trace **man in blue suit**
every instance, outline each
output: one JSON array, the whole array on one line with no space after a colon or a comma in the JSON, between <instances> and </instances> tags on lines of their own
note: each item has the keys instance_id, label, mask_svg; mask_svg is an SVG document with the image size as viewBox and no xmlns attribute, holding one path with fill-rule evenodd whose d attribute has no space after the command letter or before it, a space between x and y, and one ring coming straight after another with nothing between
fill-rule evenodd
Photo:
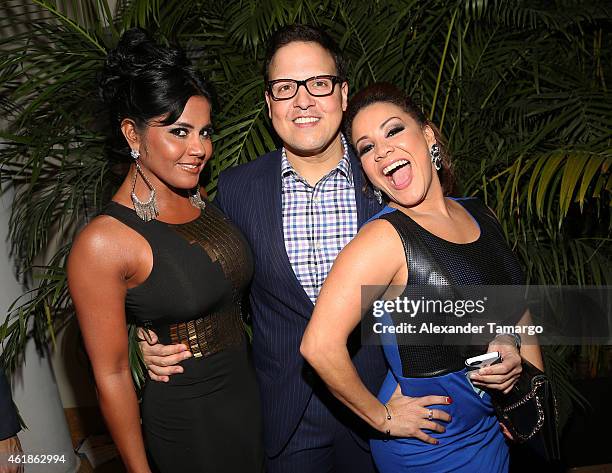
<instances>
[{"instance_id":1,"label":"man in blue suit","mask_svg":"<svg viewBox=\"0 0 612 473\"><path fill-rule=\"evenodd\" d=\"M19 471L23 471L23 466L16 464L9 464L8 459L9 455L14 454L16 455L21 453L21 448L17 433L21 430L14 404L13 403L9 384L7 382L2 369L0 369L0 473L15 473Z\"/></svg>"},{"instance_id":2,"label":"man in blue suit","mask_svg":"<svg viewBox=\"0 0 612 473\"><path fill-rule=\"evenodd\" d=\"M367 425L336 401L299 353L300 343L322 284L336 256L368 218L380 210L380 204L364 195L360 165L340 133L342 115L347 103L346 65L337 46L325 32L308 26L292 25L277 32L271 40L266 60L266 101L272 123L284 146L249 163L224 171L219 178L216 204L242 230L251 246L256 261L250 296L253 325L253 355L262 401L268 473L331 472L375 472L367 447ZM360 346L358 333L352 351L354 363L368 388L376 394L387 370L380 346ZM166 347L141 343L151 378L163 381L183 368L167 366L188 357L182 346Z\"/></svg>"}]
</instances>

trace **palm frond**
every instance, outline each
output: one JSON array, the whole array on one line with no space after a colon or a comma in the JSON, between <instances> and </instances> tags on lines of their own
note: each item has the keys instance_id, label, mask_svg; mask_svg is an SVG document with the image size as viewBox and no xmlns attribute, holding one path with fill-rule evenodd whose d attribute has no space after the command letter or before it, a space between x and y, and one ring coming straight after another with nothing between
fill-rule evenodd
<instances>
[{"instance_id":1,"label":"palm frond","mask_svg":"<svg viewBox=\"0 0 612 473\"><path fill-rule=\"evenodd\" d=\"M7 367L16 367L27 336L33 335L40 344L52 342L55 331L71 315L63 267L73 234L108 201L119 181L104 159L104 131L96 91L96 73L124 30L137 25L148 29L163 43L180 43L217 88L220 106L215 115L215 155L210 162L208 190L214 194L219 173L231 166L250 161L278 146L263 99L261 64L265 44L275 28L295 21L320 25L339 41L350 62L349 82L352 92L375 80L394 82L410 93L445 134L465 194L480 196L495 210L531 284L611 284L611 150L612 109L608 85L611 71L611 3L574 0L468 0L452 1L398 0L323 0L289 1L240 0L225 3L208 0L121 0L112 8L108 0L6 0L0 7L0 27L13 33L0 40L0 107L9 126L0 132L0 190L14 189L9 237L16 268L31 290L12 306L0 331ZM551 364L556 383L578 403L580 399L564 379L566 350L554 349ZM145 376L138 350L131 345L130 357L136 381ZM63 247L42 267L35 264L57 239Z\"/></svg>"}]
</instances>

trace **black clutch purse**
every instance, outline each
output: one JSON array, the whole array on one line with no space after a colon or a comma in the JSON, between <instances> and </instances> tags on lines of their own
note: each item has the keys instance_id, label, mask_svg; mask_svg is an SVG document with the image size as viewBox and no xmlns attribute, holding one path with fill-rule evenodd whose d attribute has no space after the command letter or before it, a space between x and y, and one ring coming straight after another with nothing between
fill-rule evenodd
<instances>
[{"instance_id":1,"label":"black clutch purse","mask_svg":"<svg viewBox=\"0 0 612 473\"><path fill-rule=\"evenodd\" d=\"M535 366L523 359L522 364L522 373L510 393L491 392L492 401L499 421L509 430L516 442L524 444L544 461L553 462L560 460L559 438L557 429L558 417L556 403L551 384L547 376Z\"/></svg>"}]
</instances>

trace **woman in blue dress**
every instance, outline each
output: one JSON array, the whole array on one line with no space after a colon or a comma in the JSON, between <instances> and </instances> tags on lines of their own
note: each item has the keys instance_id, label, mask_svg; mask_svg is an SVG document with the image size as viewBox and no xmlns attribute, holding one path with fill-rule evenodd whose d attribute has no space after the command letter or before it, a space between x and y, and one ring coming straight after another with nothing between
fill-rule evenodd
<instances>
[{"instance_id":1,"label":"woman in blue dress","mask_svg":"<svg viewBox=\"0 0 612 473\"><path fill-rule=\"evenodd\" d=\"M426 343L402 343L399 335L387 334L381 339L390 369L377 398L366 389L352 365L346 346L347 339L359 323L366 307L376 300L410 297L416 288L451 292L459 286L484 285L521 285L523 277L517 261L505 241L500 225L490 209L476 199L453 199L448 196L453 186L450 162L437 129L402 91L388 84L375 84L359 92L349 104L346 118L349 137L378 199L384 194L390 203L364 227L339 255L322 289L302 343L302 353L337 397L381 434L371 441L372 454L381 473L414 472L506 472L508 468L508 447L492 406L489 392L508 393L521 372L521 355L542 370L543 364L537 340L523 340L507 335L495 337L477 353L499 351L503 362L467 374L464 362L475 347ZM515 325L528 325L531 319L527 311L512 320ZM396 324L402 320L386 312L379 320L384 324ZM364 286L374 288L371 294L361 294Z\"/></svg>"}]
</instances>

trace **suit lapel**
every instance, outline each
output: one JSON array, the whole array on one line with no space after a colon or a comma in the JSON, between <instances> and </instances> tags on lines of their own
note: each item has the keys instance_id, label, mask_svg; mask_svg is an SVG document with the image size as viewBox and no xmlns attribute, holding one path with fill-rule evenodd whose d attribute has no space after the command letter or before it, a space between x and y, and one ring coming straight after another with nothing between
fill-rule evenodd
<instances>
[{"instance_id":1,"label":"suit lapel","mask_svg":"<svg viewBox=\"0 0 612 473\"><path fill-rule=\"evenodd\" d=\"M270 239L264 243L268 246L274 271L282 277L294 294L303 303L299 305L305 309L301 315L306 318L310 318L314 306L298 280L293 270L285 247L282 214L281 163L280 151L276 151L262 171L258 178L257 186L261 200L260 209L269 215L267 220L272 223L269 230ZM369 218L381 208L374 200L367 197L362 191L363 183L360 162L349 148L349 157L351 164L351 170L353 174L355 196L358 221L358 227L362 226Z\"/></svg>"},{"instance_id":2,"label":"suit lapel","mask_svg":"<svg viewBox=\"0 0 612 473\"><path fill-rule=\"evenodd\" d=\"M269 246L271 254L271 259L274 263L277 274L282 275L285 280L296 296L302 300L304 309L303 317L309 318L313 310L314 306L298 280L293 270L285 247L282 214L281 164L281 159L280 150L274 153L274 158L270 160L270 166L266 166L264 172L260 177L262 182L260 187L262 199L262 209L267 209L267 212L271 212L272 227L270 230L270 237Z\"/></svg>"}]
</instances>

